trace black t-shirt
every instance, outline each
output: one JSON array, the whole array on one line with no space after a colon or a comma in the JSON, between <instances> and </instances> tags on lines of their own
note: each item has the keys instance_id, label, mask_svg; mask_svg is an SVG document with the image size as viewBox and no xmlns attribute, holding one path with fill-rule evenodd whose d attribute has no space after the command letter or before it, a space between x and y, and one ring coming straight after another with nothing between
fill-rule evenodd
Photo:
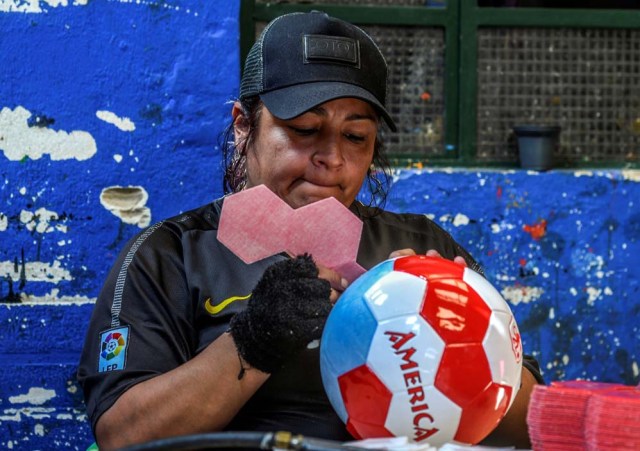
<instances>
[{"instance_id":1,"label":"black t-shirt","mask_svg":"<svg viewBox=\"0 0 640 451\"><path fill-rule=\"evenodd\" d=\"M228 329L231 316L245 308L246 300L266 268L286 256L275 255L252 264L245 264L216 239L222 198L213 203L153 225L132 239L118 257L99 296L91 318L78 372L78 378L84 390L88 414L93 430L99 417L131 386L177 367L188 361ZM227 426L227 430L246 431L272 431L283 430L312 437L343 441L352 439L326 397L320 375L318 348L306 350L271 376ZM412 248L419 254L435 248L445 258L464 257L470 267L480 271L478 264L449 234L424 215L379 212L355 202L350 210L364 222L357 260L366 270L386 259L393 250Z\"/></svg>"}]
</instances>

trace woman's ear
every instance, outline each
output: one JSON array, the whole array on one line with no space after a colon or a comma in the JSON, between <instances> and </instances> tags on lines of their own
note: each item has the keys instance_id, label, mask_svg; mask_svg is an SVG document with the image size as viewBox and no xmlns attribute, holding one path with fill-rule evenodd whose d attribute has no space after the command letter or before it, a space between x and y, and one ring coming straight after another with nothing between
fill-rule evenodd
<instances>
[{"instance_id":1,"label":"woman's ear","mask_svg":"<svg viewBox=\"0 0 640 451\"><path fill-rule=\"evenodd\" d=\"M234 144L237 148L243 143L244 143L248 135L249 127L249 122L244 111L240 102L236 101L233 105L232 109L232 113L234 136Z\"/></svg>"}]
</instances>

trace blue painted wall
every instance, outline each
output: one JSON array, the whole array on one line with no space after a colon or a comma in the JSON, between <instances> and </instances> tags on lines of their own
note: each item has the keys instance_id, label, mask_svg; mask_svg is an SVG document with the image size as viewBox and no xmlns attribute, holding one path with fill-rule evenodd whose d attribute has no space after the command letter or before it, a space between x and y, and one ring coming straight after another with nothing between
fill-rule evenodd
<instances>
[{"instance_id":1,"label":"blue painted wall","mask_svg":"<svg viewBox=\"0 0 640 451\"><path fill-rule=\"evenodd\" d=\"M227 103L238 89L238 1L174 1L0 0L0 171L5 181L0 186L0 385L0 447L14 449L84 449L93 441L74 374L86 324L104 277L125 241L147 225L209 201L221 195L220 162L215 144L231 110ZM640 262L640 172L622 171L525 173L521 171L425 170L398 169L388 206L391 210L427 213L449 230L474 254L516 312L526 349L539 357L548 380L580 378L638 383L638 325Z\"/></svg>"}]
</instances>

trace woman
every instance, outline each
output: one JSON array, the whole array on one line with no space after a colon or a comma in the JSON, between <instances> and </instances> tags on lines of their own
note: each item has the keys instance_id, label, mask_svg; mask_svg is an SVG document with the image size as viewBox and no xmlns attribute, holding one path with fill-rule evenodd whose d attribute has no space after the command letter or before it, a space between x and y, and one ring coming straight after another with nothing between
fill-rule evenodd
<instances>
[{"instance_id":1,"label":"woman","mask_svg":"<svg viewBox=\"0 0 640 451\"><path fill-rule=\"evenodd\" d=\"M289 258L279 254L247 266L215 239L222 199L151 227L132 240L119 257L96 303L78 373L99 447L109 449L163 437L223 430L286 431L347 442L351 438L323 394L317 350L306 345L320 336L327 314L346 285L340 274L314 263L310 255ZM423 216L391 214L354 201L366 179L376 187L372 163L385 163L378 134L381 119L393 130L396 126L385 108L387 75L385 61L372 39L359 28L318 12L283 15L268 25L247 58L239 99L232 107L233 147L224 181L230 192L264 184L294 209L333 196L364 221L358 261L366 269L389 257L419 253L438 254L478 269L476 262L447 233ZM511 411L492 435L503 444L528 444L525 419L529 393L535 382L533 366L523 372L523 385ZM327 245L339 245L327 237Z\"/></svg>"}]
</instances>

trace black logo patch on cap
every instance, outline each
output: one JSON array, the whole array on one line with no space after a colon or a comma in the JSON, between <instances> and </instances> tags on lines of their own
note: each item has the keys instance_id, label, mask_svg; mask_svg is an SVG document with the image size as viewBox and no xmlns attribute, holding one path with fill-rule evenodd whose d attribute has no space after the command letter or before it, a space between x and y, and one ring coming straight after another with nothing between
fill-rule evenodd
<instances>
[{"instance_id":1,"label":"black logo patch on cap","mask_svg":"<svg viewBox=\"0 0 640 451\"><path fill-rule=\"evenodd\" d=\"M360 57L359 44L357 40L351 38L322 35L304 35L303 39L304 49L304 64L324 62L331 62L345 64L357 67L360 67Z\"/></svg>"}]
</instances>

